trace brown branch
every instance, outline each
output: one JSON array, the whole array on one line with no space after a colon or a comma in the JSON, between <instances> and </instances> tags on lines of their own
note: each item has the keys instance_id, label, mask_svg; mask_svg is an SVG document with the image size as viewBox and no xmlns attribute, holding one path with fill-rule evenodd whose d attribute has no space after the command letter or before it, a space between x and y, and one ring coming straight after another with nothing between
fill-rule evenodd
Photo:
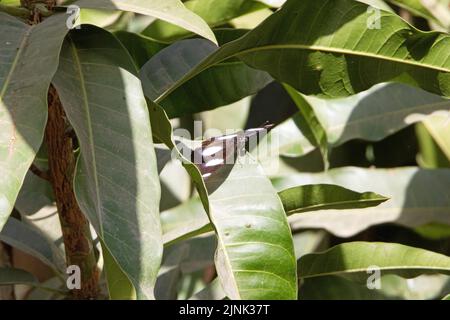
<instances>
[{"instance_id":1,"label":"brown branch","mask_svg":"<svg viewBox=\"0 0 450 320\"><path fill-rule=\"evenodd\" d=\"M11 255L11 248L7 245L0 241L0 268L3 267L11 267L12 262ZM13 285L3 285L5 286L0 286L0 300L14 300L16 299Z\"/></svg>"},{"instance_id":2,"label":"brown branch","mask_svg":"<svg viewBox=\"0 0 450 320\"><path fill-rule=\"evenodd\" d=\"M49 170L52 184L55 195L58 212L62 228L67 262L68 265L75 265L79 267L81 271L81 289L76 289L72 290L72 296L76 299L93 299L97 297L99 292L99 273L97 267L93 243L89 223L77 204L72 185L75 165L75 159L72 140L66 133L67 125L65 119L65 114L57 93L54 87L51 87L49 91L49 104L48 121L45 134L47 146L49 162Z\"/></svg>"}]
</instances>

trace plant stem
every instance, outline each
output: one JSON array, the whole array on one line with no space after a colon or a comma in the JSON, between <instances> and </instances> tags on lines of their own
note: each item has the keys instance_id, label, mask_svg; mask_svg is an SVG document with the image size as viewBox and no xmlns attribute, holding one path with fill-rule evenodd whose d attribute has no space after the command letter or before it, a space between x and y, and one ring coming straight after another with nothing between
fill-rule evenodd
<instances>
[{"instance_id":1,"label":"plant stem","mask_svg":"<svg viewBox=\"0 0 450 320\"><path fill-rule=\"evenodd\" d=\"M49 91L49 101L48 120L45 134L48 152L50 180L54 190L58 212L62 229L67 261L67 265L75 265L79 267L81 271L81 289L72 289L72 295L74 299L93 299L97 297L99 292L99 276L89 223L77 204L73 188L73 180L75 164L75 159L72 140L66 133L66 129L65 114L56 90L52 86Z\"/></svg>"}]
</instances>

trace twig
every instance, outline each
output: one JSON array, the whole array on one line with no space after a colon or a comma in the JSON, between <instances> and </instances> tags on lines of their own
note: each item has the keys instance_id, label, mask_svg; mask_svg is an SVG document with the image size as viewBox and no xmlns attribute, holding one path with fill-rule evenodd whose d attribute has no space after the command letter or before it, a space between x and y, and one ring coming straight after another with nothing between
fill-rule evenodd
<instances>
[{"instance_id":1,"label":"twig","mask_svg":"<svg viewBox=\"0 0 450 320\"><path fill-rule=\"evenodd\" d=\"M36 165L32 164L30 168L30 171L37 176L45 180L50 181L50 176L48 172L40 170Z\"/></svg>"}]
</instances>

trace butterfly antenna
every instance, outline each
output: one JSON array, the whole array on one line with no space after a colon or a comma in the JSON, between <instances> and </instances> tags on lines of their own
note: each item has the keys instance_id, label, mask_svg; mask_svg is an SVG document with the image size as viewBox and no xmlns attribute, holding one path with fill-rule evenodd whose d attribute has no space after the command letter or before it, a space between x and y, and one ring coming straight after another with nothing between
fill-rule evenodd
<instances>
[{"instance_id":1,"label":"butterfly antenna","mask_svg":"<svg viewBox=\"0 0 450 320\"><path fill-rule=\"evenodd\" d=\"M272 123L268 121L266 121L259 127L266 129L268 131L269 131L276 126L275 125L275 124Z\"/></svg>"}]
</instances>

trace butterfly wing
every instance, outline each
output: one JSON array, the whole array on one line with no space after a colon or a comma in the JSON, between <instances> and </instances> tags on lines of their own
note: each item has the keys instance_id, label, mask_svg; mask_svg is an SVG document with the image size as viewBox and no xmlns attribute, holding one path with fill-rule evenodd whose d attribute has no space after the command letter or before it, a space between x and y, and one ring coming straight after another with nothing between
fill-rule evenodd
<instances>
[{"instance_id":1,"label":"butterfly wing","mask_svg":"<svg viewBox=\"0 0 450 320\"><path fill-rule=\"evenodd\" d=\"M266 124L261 127L234 134L216 137L204 141L201 146L195 149L193 153L193 161L198 167L204 179L208 178L226 165L233 165L238 157L244 155L246 150L252 150L259 143L261 139L274 125Z\"/></svg>"}]
</instances>

